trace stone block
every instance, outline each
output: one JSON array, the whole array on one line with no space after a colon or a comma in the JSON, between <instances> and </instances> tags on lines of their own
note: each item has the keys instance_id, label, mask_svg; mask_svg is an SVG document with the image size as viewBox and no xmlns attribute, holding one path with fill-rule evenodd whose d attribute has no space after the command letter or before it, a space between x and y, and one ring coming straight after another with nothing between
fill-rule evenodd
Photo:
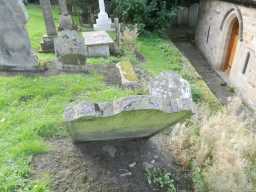
<instances>
[{"instance_id":1,"label":"stone block","mask_svg":"<svg viewBox=\"0 0 256 192\"><path fill-rule=\"evenodd\" d=\"M57 67L61 70L73 72L85 72L86 70L86 59L84 41L83 37L77 32L75 31L71 31L67 30L59 33L57 38L56 38L54 42L55 46L55 53L58 60L57 63Z\"/></svg>"},{"instance_id":2,"label":"stone block","mask_svg":"<svg viewBox=\"0 0 256 192\"><path fill-rule=\"evenodd\" d=\"M183 120L192 114L192 106L193 106L190 88L188 83L174 74L162 74L155 84L152 82L151 91L152 95L148 95L132 96L120 99L112 102L92 103L87 101L83 102L79 102L72 104L66 108L64 117L68 127L69 132L74 141L81 142L99 141L108 140L126 140L138 138L147 138L152 136L178 122ZM175 84L167 84L164 81L159 90L154 90L159 82L161 78ZM166 75L168 76L166 78L162 77ZM161 93L165 94L162 97Z\"/></svg>"},{"instance_id":3,"label":"stone block","mask_svg":"<svg viewBox=\"0 0 256 192\"><path fill-rule=\"evenodd\" d=\"M110 36L104 31L98 31L96 32L87 32L83 33L83 36L85 40L86 52L88 57L109 57L110 55L110 47L114 42Z\"/></svg>"}]
</instances>

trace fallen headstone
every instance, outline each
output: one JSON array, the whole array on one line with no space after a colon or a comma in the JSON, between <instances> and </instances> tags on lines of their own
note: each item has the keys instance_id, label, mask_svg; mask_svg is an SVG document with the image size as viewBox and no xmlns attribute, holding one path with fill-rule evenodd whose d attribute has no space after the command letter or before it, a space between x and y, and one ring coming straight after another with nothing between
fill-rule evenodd
<instances>
[{"instance_id":1,"label":"fallen headstone","mask_svg":"<svg viewBox=\"0 0 256 192\"><path fill-rule=\"evenodd\" d=\"M167 128L176 123L183 120L192 114L192 100L190 87L188 83L177 75L172 73L167 73L165 74L161 74L159 78L157 78L155 84L153 80L150 87L152 95L132 96L120 99L112 102L98 103L84 102L72 104L65 109L65 120L68 126L68 130L74 141L81 142L112 140L125 140L139 138L147 138L156 134L166 128ZM161 84L160 88L157 92L164 93L164 95L160 95L154 91L156 85L160 79L168 80L168 82L175 82L178 84L166 84L166 80ZM173 93L165 93L162 89L169 91L173 91Z\"/></svg>"},{"instance_id":2,"label":"fallen headstone","mask_svg":"<svg viewBox=\"0 0 256 192\"><path fill-rule=\"evenodd\" d=\"M85 51L84 40L83 38L78 32L69 30L66 30L59 33L57 38L54 41L55 52L57 59L57 68L64 71L71 72L86 72L86 56Z\"/></svg>"},{"instance_id":3,"label":"fallen headstone","mask_svg":"<svg viewBox=\"0 0 256 192\"><path fill-rule=\"evenodd\" d=\"M31 45L29 39L28 34L25 28L26 23L28 18L24 5L21 1L13 0L0 0L0 60L0 69L9 70L36 70L35 66L37 65L37 60L31 49Z\"/></svg>"},{"instance_id":4,"label":"fallen headstone","mask_svg":"<svg viewBox=\"0 0 256 192\"><path fill-rule=\"evenodd\" d=\"M115 65L118 69L121 77L121 83L123 87L130 88L134 88L139 87L139 80L136 74L133 66L129 60L124 60Z\"/></svg>"},{"instance_id":5,"label":"fallen headstone","mask_svg":"<svg viewBox=\"0 0 256 192\"><path fill-rule=\"evenodd\" d=\"M110 47L114 42L107 32L103 31L97 31L95 32L87 32L83 33L84 41L85 39L86 52L88 57L109 57L110 55Z\"/></svg>"}]
</instances>

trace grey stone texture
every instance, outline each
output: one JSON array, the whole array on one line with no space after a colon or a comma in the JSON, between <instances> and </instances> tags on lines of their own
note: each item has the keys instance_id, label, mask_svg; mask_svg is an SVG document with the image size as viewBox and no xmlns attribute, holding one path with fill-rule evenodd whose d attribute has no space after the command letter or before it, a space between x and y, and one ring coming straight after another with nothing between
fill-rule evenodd
<instances>
[{"instance_id":1,"label":"grey stone texture","mask_svg":"<svg viewBox=\"0 0 256 192\"><path fill-rule=\"evenodd\" d=\"M175 73L171 72L164 72L160 74L160 75L150 82L149 89L150 95L154 97L161 98L164 102L162 110L170 112L177 112L183 110L191 110L192 104L193 103L192 98L191 89L189 83L185 80Z\"/></svg>"},{"instance_id":2,"label":"grey stone texture","mask_svg":"<svg viewBox=\"0 0 256 192\"><path fill-rule=\"evenodd\" d=\"M206 0L201 2L200 7L200 17L196 34L196 44L213 68L218 72L221 77L238 90L239 94L243 97L245 102L254 108L256 108L256 36L256 8L250 7L246 7L242 5L233 4L228 2L212 0ZM239 40L236 51L234 60L231 71L227 73L222 72L223 65L227 54L227 50L230 34L230 27L234 19L239 20ZM243 75L243 70L245 66L246 60L248 54L250 54L247 71Z\"/></svg>"},{"instance_id":3,"label":"grey stone texture","mask_svg":"<svg viewBox=\"0 0 256 192\"><path fill-rule=\"evenodd\" d=\"M73 25L72 18L70 14L68 12L66 1L67 0L58 0L61 12L60 22L60 26L59 29L62 30L71 30L73 29Z\"/></svg>"},{"instance_id":4,"label":"grey stone texture","mask_svg":"<svg viewBox=\"0 0 256 192\"><path fill-rule=\"evenodd\" d=\"M28 18L24 5L21 1L13 0L0 0L0 59L0 68L8 70L34 70L37 63L37 60L31 49L31 45L29 39L28 34L25 28L26 23Z\"/></svg>"},{"instance_id":5,"label":"grey stone texture","mask_svg":"<svg viewBox=\"0 0 256 192\"><path fill-rule=\"evenodd\" d=\"M97 31L95 32L87 32L83 33L84 39L85 39L85 43L87 55L89 57L109 57L110 55L110 46L114 44L114 42L107 32L103 31Z\"/></svg>"},{"instance_id":6,"label":"grey stone texture","mask_svg":"<svg viewBox=\"0 0 256 192\"><path fill-rule=\"evenodd\" d=\"M51 2L50 0L40 0L40 4L42 9L45 23L46 29L46 35L43 36L41 44L41 51L44 52L54 52L54 39L57 35L56 24L55 26L53 15L52 13Z\"/></svg>"},{"instance_id":7,"label":"grey stone texture","mask_svg":"<svg viewBox=\"0 0 256 192\"><path fill-rule=\"evenodd\" d=\"M76 31L66 30L59 33L57 38L55 38L54 42L55 52L57 59L57 68L61 70L73 72L85 72L86 70L86 61L85 48L84 41L83 37Z\"/></svg>"},{"instance_id":8,"label":"grey stone texture","mask_svg":"<svg viewBox=\"0 0 256 192\"><path fill-rule=\"evenodd\" d=\"M162 73L159 77L152 81L150 85L150 95L131 96L111 102L95 103L87 102L73 103L65 109L64 117L70 133L74 140L79 141L88 141L141 138L149 137L191 115L193 106L191 90L189 84L174 73Z\"/></svg>"}]
</instances>

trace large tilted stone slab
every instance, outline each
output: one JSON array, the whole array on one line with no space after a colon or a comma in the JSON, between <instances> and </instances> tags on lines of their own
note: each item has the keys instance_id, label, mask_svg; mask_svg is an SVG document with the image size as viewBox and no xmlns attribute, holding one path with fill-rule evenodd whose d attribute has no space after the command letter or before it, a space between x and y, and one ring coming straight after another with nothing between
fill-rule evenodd
<instances>
[{"instance_id":1,"label":"large tilted stone slab","mask_svg":"<svg viewBox=\"0 0 256 192\"><path fill-rule=\"evenodd\" d=\"M8 70L34 70L37 63L37 60L31 49L31 45L29 39L28 34L25 28L25 25L27 21L28 17L26 10L22 1L14 0L0 0L0 68Z\"/></svg>"},{"instance_id":2,"label":"large tilted stone slab","mask_svg":"<svg viewBox=\"0 0 256 192\"><path fill-rule=\"evenodd\" d=\"M103 103L98 103L84 102L72 104L65 109L65 121L67 122L69 133L75 141L84 142L95 141L123 139L147 138L176 123L183 120L192 114L192 98L186 97L191 94L189 84L174 74L167 74L169 78L173 78L182 87L177 87L171 91L176 91L172 99L156 95L132 96L120 99L116 101ZM167 86L166 90L171 90L171 84ZM184 92L179 90L181 89L187 90Z\"/></svg>"}]
</instances>

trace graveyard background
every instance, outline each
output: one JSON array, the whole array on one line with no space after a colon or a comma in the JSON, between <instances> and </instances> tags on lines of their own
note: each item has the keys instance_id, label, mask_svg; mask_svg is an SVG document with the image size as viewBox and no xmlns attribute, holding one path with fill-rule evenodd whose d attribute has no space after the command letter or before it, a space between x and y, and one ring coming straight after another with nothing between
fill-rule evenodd
<instances>
[{"instance_id":1,"label":"graveyard background","mask_svg":"<svg viewBox=\"0 0 256 192\"><path fill-rule=\"evenodd\" d=\"M137 89L131 90L105 84L103 76L95 73L87 74L63 74L56 75L46 74L47 75L15 76L9 75L0 77L0 133L1 137L0 148L1 152L0 161L0 191L31 191L36 192L49 191L51 179L47 174L39 178L31 178L31 165L34 155L40 154L44 154L53 150L51 144L55 145L64 150L66 146L68 151L72 151L66 143L58 143L58 139L67 137L63 122L63 112L66 105L71 102L80 99L86 99L92 101L110 101L124 96L144 94L146 90L142 89ZM182 55L168 38L162 38L155 34L147 34L137 39L136 44L136 49L144 56L143 60L138 59L135 54L128 51L123 57L98 58L88 59L87 63L91 65L100 65L115 64L125 58L129 58L133 65L141 67L144 70L151 76L155 76L164 71L174 71L190 82L192 87L193 99L197 104L208 106L211 111L216 111L220 108L220 104L186 58ZM33 49L36 51L39 58L41 67L46 65L56 58L54 54L39 53L41 38L45 32L43 19L40 7L35 5L28 5L28 10L30 17L27 27L30 37ZM55 7L53 12L56 23L59 21L59 12L58 7ZM65 158L64 155L59 158Z\"/></svg>"}]
</instances>

